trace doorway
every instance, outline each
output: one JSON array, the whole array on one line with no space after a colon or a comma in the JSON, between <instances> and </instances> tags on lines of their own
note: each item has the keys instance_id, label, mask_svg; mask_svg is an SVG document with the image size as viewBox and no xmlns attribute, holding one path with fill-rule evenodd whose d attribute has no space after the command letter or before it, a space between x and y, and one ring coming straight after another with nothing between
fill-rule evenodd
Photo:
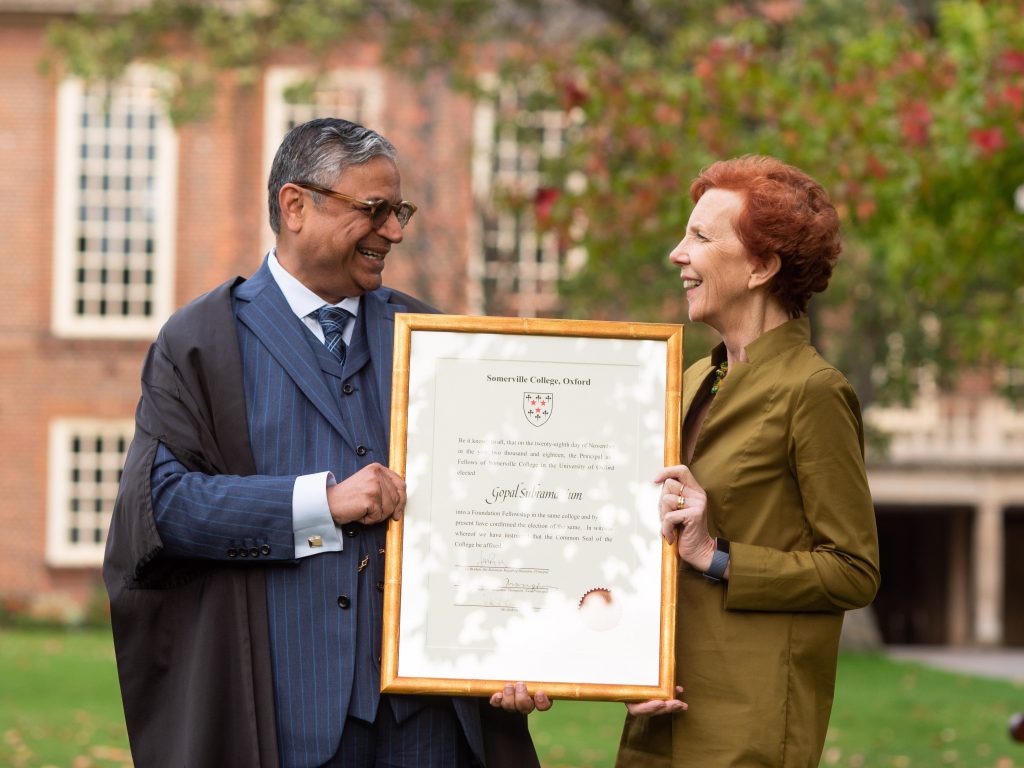
<instances>
[{"instance_id":1,"label":"doorway","mask_svg":"<svg viewBox=\"0 0 1024 768\"><path fill-rule=\"evenodd\" d=\"M1004 519L1004 593L1003 612L1004 644L1010 646L1024 646L1024 507L1006 509Z\"/></svg>"},{"instance_id":2,"label":"doorway","mask_svg":"<svg viewBox=\"0 0 1024 768\"><path fill-rule=\"evenodd\" d=\"M973 510L968 507L947 508L896 506L876 507L880 549L881 586L874 602L879 627L885 644L962 644L969 642L970 628L968 597L970 593L971 525Z\"/></svg>"}]
</instances>

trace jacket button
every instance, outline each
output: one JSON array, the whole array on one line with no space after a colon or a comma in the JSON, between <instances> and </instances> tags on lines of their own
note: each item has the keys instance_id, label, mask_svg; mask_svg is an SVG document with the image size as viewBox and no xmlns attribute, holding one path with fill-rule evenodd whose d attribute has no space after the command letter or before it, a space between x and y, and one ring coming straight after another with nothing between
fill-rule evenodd
<instances>
[{"instance_id":1,"label":"jacket button","mask_svg":"<svg viewBox=\"0 0 1024 768\"><path fill-rule=\"evenodd\" d=\"M252 547L249 551L250 556L256 558L260 556L260 549L256 547Z\"/></svg>"},{"instance_id":2,"label":"jacket button","mask_svg":"<svg viewBox=\"0 0 1024 768\"><path fill-rule=\"evenodd\" d=\"M355 389L353 385L349 383L345 383L342 388L342 392L346 395L350 395L354 393Z\"/></svg>"},{"instance_id":3,"label":"jacket button","mask_svg":"<svg viewBox=\"0 0 1024 768\"><path fill-rule=\"evenodd\" d=\"M351 538L358 536L358 529L354 526L349 526L344 529L347 536Z\"/></svg>"},{"instance_id":4,"label":"jacket button","mask_svg":"<svg viewBox=\"0 0 1024 768\"><path fill-rule=\"evenodd\" d=\"M233 558L237 557L238 551L237 549L232 547L227 550L227 555L229 558Z\"/></svg>"},{"instance_id":5,"label":"jacket button","mask_svg":"<svg viewBox=\"0 0 1024 768\"><path fill-rule=\"evenodd\" d=\"M271 551L271 547L267 544L265 544L260 547L260 554L265 556L270 555Z\"/></svg>"},{"instance_id":6,"label":"jacket button","mask_svg":"<svg viewBox=\"0 0 1024 768\"><path fill-rule=\"evenodd\" d=\"M364 446L361 445L356 448L356 452L357 456L365 456L368 451L368 449Z\"/></svg>"},{"instance_id":7,"label":"jacket button","mask_svg":"<svg viewBox=\"0 0 1024 768\"><path fill-rule=\"evenodd\" d=\"M238 551L239 556L240 556L244 558L248 557L249 553L249 550L244 547L240 547Z\"/></svg>"},{"instance_id":8,"label":"jacket button","mask_svg":"<svg viewBox=\"0 0 1024 768\"><path fill-rule=\"evenodd\" d=\"M378 591L383 592L384 590L384 586L385 586L383 581L377 581L376 583L376 587Z\"/></svg>"},{"instance_id":9,"label":"jacket button","mask_svg":"<svg viewBox=\"0 0 1024 768\"><path fill-rule=\"evenodd\" d=\"M338 597L337 601L339 608L344 609L349 608L350 604L350 600L347 595L342 595Z\"/></svg>"}]
</instances>

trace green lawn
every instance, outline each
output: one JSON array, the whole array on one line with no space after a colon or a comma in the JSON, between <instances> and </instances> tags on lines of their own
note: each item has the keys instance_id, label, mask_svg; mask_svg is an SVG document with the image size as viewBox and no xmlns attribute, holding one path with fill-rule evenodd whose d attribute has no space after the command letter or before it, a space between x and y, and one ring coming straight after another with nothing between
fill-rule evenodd
<instances>
[{"instance_id":1,"label":"green lawn","mask_svg":"<svg viewBox=\"0 0 1024 768\"><path fill-rule=\"evenodd\" d=\"M841 657L832 717L821 764L825 766L889 766L893 768L959 766L966 768L1021 768L1024 764L1024 744L1013 742L1008 735L1008 720L1013 713L1024 709L1024 685L938 671L915 664L900 663L874 656L849 655Z\"/></svg>"},{"instance_id":2,"label":"green lawn","mask_svg":"<svg viewBox=\"0 0 1024 768\"><path fill-rule=\"evenodd\" d=\"M0 630L0 765L12 768L55 766L62 768L87 768L131 765L116 675L113 647L109 632L92 631Z\"/></svg>"},{"instance_id":3,"label":"green lawn","mask_svg":"<svg viewBox=\"0 0 1024 768\"><path fill-rule=\"evenodd\" d=\"M835 705L822 765L870 768L940 768L951 765L966 768L1024 768L1024 746L1009 741L1006 724L1012 712L1024 710L1024 686L945 673L872 655L844 655L840 662ZM111 768L130 765L117 687L109 632L73 632L0 629L0 766L15 768ZM622 704L562 701L549 712L531 717L531 728L545 768L603 768L612 765L624 714Z\"/></svg>"}]
</instances>

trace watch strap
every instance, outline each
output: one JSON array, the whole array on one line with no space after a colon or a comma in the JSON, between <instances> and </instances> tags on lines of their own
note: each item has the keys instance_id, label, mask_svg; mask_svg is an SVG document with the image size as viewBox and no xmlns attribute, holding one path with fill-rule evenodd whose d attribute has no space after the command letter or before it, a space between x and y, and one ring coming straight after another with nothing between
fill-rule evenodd
<instances>
[{"instance_id":1,"label":"watch strap","mask_svg":"<svg viewBox=\"0 0 1024 768\"><path fill-rule=\"evenodd\" d=\"M716 548L713 554L711 563L703 575L712 582L719 583L723 581L730 558L730 551L729 540L719 537L716 540Z\"/></svg>"}]
</instances>

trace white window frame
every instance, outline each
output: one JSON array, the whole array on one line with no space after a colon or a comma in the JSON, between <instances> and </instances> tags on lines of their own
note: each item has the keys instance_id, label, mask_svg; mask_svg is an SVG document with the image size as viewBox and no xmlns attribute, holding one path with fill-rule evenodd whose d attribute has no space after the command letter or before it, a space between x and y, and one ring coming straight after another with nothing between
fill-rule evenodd
<instances>
[{"instance_id":1,"label":"white window frame","mask_svg":"<svg viewBox=\"0 0 1024 768\"><path fill-rule=\"evenodd\" d=\"M134 432L134 422L130 419L112 420L60 418L51 421L49 428L49 467L46 554L46 564L56 567L99 567L102 562L111 513L125 456ZM81 453L76 457L71 449L72 441L76 436L83 442L101 437L105 440L124 440L125 452ZM75 526L75 514L91 518L92 525L82 526L81 530L94 530L97 526L103 531L101 541L97 542L92 538L75 542L69 541L68 532ZM84 489L91 491L85 501L92 502L94 508L90 510L80 509L76 514L71 508L76 492ZM80 470L102 470L102 482L80 476L77 485L71 475L77 464ZM95 501L98 497L102 502L102 510L95 510ZM81 458L87 456L96 458L82 462Z\"/></svg>"},{"instance_id":2,"label":"white window frame","mask_svg":"<svg viewBox=\"0 0 1024 768\"><path fill-rule=\"evenodd\" d=\"M296 112L303 112L298 122L320 117L338 117L358 123L379 132L384 102L384 75L378 67L354 68L336 68L320 76L316 92L325 98L321 104L288 103L284 96L286 89L316 75L315 71L309 68L276 66L267 69L264 79L265 104L263 134L263 181L268 180L273 160L282 140L290 128L289 124ZM337 103L330 103L329 98L332 91L351 91L355 96L351 99L359 105L357 114L347 113L339 114ZM261 208L263 225L261 230L264 234L263 245L265 251L273 247L275 236L270 228L265 182Z\"/></svg>"},{"instance_id":3,"label":"white window frame","mask_svg":"<svg viewBox=\"0 0 1024 768\"><path fill-rule=\"evenodd\" d=\"M480 78L483 91L496 96L478 100L474 108L473 131L472 187L476 208L470 227L469 298L472 311L479 314L492 313L495 309L486 305L485 280L495 279L506 286L505 290L514 295L512 302L518 316L531 317L556 311L559 304L558 281L585 262L585 251L581 248L562 249L554 232L539 233L535 230L532 213L526 208L517 215L494 209L493 193L499 187L509 188L528 198L541 187L540 164L544 158L558 157L564 145L564 135L575 119L560 110L518 111L521 125L504 127L507 132L523 127L542 129L541 144L525 145L516 137L500 137L496 134L500 101L519 98L514 85L500 84L492 73ZM487 215L496 219L498 247L514 257L506 262L488 262L484 219ZM503 157L505 166L516 170L495 169L495 155Z\"/></svg>"},{"instance_id":4,"label":"white window frame","mask_svg":"<svg viewBox=\"0 0 1024 768\"><path fill-rule=\"evenodd\" d=\"M79 188L79 176L86 169L80 154L83 139L82 116L89 87L106 87L101 84L91 86L76 78L65 79L59 86L57 95L56 164L54 192L54 259L52 329L57 336L79 338L153 338L172 310L176 235L178 140L161 98L160 85L163 74L151 67L137 65L129 68L117 83L126 83L152 101L158 115L155 137L157 152L153 168L153 186L151 190L141 189L118 192L124 198L138 196L141 202L131 206L151 212L154 218L151 234L153 240L151 300L152 310L150 316L82 315L77 313L78 282L75 276L79 266L77 248L79 209L86 201ZM110 231L117 233L117 227L111 222Z\"/></svg>"}]
</instances>

